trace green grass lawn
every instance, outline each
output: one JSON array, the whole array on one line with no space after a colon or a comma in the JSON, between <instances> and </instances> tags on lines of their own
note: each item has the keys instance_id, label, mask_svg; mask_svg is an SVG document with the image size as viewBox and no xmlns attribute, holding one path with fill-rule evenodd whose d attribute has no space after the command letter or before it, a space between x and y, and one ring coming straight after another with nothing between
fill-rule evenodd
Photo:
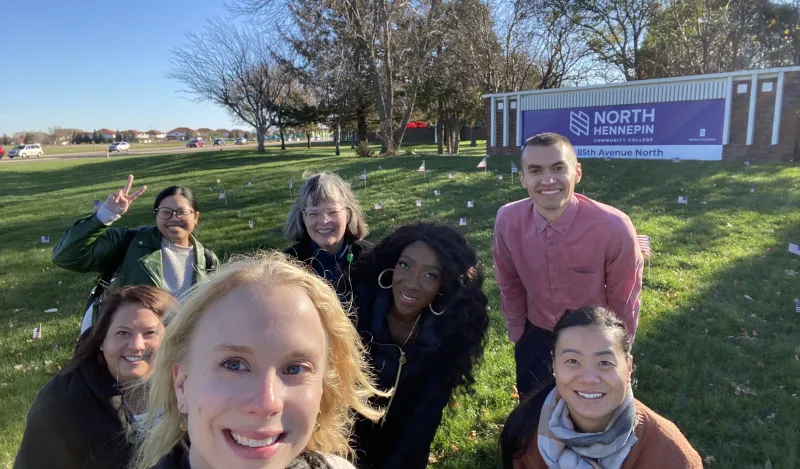
<instances>
[{"instance_id":1,"label":"green grass lawn","mask_svg":"<svg viewBox=\"0 0 800 469\"><path fill-rule=\"evenodd\" d=\"M374 242L399 225L423 218L457 226L459 218L466 217L469 225L460 228L477 251L486 273L493 324L473 394L458 393L449 406L434 445L434 468L498 468L497 438L505 418L516 403L511 394L514 381L512 346L507 342L497 289L492 278L491 238L495 213L502 204L527 196L509 172L511 157L490 157L488 173L475 169L485 147L462 147L467 155L455 157L426 156L427 184L417 170L423 157L359 160L346 145L342 156L334 157L330 146L315 145L310 151L297 145L283 153L272 147L265 156L249 151L114 158L110 160L61 160L0 166L0 403L0 467L10 467L20 441L27 411L38 390L69 356L77 334L83 306L94 277L65 271L50 264L51 244L72 222L91 212L93 201L122 186L128 173L150 188L119 223L134 226L152 223L152 200L159 190L174 184L190 186L199 194L201 215L199 237L220 255L287 246L280 233L291 202L287 179L294 178L295 194L306 171L333 170L351 182L367 214ZM774 468L800 468L800 314L795 314L793 299L800 296L800 257L787 252L788 242L800 243L800 168L795 164L745 165L727 162L612 161L584 160L584 177L577 190L629 213L639 233L653 236L653 259L645 273L641 318L634 353L637 398L676 423L704 458L717 468L763 468L768 459ZM44 339L31 341L32 328L41 323ZM680 195L689 196L689 206L675 203ZM358 177L365 168L368 172L367 188ZM229 201L216 200L221 185ZM39 244L42 234L51 237L50 245ZM498 180L495 169L503 171L504 180ZM475 200L475 208L467 209L467 200ZM54 306L59 313L43 313ZM430 145L416 151L434 151Z\"/></svg>"}]
</instances>

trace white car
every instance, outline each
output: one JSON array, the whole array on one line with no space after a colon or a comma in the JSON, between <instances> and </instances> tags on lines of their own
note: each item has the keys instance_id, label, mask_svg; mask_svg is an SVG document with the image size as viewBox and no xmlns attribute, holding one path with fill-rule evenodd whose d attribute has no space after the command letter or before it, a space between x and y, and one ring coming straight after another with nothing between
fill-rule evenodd
<instances>
[{"instance_id":1,"label":"white car","mask_svg":"<svg viewBox=\"0 0 800 469\"><path fill-rule=\"evenodd\" d=\"M108 151L115 151L119 152L124 151L129 151L130 149L129 145L128 143L123 141L124 142L116 142L112 144L108 147Z\"/></svg>"},{"instance_id":2,"label":"white car","mask_svg":"<svg viewBox=\"0 0 800 469\"><path fill-rule=\"evenodd\" d=\"M10 150L8 154L9 158L13 158L18 156L22 158L26 158L30 156L34 156L41 157L43 154L41 146L38 144L20 144Z\"/></svg>"},{"instance_id":3,"label":"white car","mask_svg":"<svg viewBox=\"0 0 800 469\"><path fill-rule=\"evenodd\" d=\"M247 141L247 139L240 137L235 140L235 144L238 145L242 145L246 143Z\"/></svg>"}]
</instances>

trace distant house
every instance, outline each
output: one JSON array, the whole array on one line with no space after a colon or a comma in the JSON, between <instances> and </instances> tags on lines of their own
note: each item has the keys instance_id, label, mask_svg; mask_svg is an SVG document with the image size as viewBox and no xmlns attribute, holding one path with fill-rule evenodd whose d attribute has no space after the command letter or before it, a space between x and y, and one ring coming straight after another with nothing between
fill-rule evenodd
<instances>
[{"instance_id":1,"label":"distant house","mask_svg":"<svg viewBox=\"0 0 800 469\"><path fill-rule=\"evenodd\" d=\"M216 129L214 132L223 138L230 138L230 131L226 129Z\"/></svg>"},{"instance_id":2,"label":"distant house","mask_svg":"<svg viewBox=\"0 0 800 469\"><path fill-rule=\"evenodd\" d=\"M232 138L237 138L244 137L245 131L238 129L232 129L230 132L229 137Z\"/></svg>"},{"instance_id":3,"label":"distant house","mask_svg":"<svg viewBox=\"0 0 800 469\"><path fill-rule=\"evenodd\" d=\"M140 140L145 140L149 138L149 137L148 133L139 131L137 130L130 129L123 132L126 134L131 134L135 135L136 139L142 141Z\"/></svg>"},{"instance_id":4,"label":"distant house","mask_svg":"<svg viewBox=\"0 0 800 469\"><path fill-rule=\"evenodd\" d=\"M166 138L166 134L160 131L156 130L150 130L147 132L148 138L153 139L162 139Z\"/></svg>"},{"instance_id":5,"label":"distant house","mask_svg":"<svg viewBox=\"0 0 800 469\"><path fill-rule=\"evenodd\" d=\"M179 127L167 132L166 136L168 140L183 140L189 137L195 130L189 128L183 127Z\"/></svg>"},{"instance_id":6,"label":"distant house","mask_svg":"<svg viewBox=\"0 0 800 469\"><path fill-rule=\"evenodd\" d=\"M102 128L98 130L97 131L98 136L102 135L103 136L105 140L109 141L110 140L114 140L114 139L116 132L112 130L106 128Z\"/></svg>"},{"instance_id":7,"label":"distant house","mask_svg":"<svg viewBox=\"0 0 800 469\"><path fill-rule=\"evenodd\" d=\"M196 136L200 138L204 138L205 139L209 137L209 135L212 131L212 129L206 128L200 128L196 130Z\"/></svg>"}]
</instances>

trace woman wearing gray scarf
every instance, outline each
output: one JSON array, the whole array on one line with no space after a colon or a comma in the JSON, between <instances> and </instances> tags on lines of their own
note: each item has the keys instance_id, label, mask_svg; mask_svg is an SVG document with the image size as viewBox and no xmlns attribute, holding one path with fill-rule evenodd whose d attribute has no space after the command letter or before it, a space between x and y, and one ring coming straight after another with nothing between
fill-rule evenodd
<instances>
[{"instance_id":1,"label":"woman wearing gray scarf","mask_svg":"<svg viewBox=\"0 0 800 469\"><path fill-rule=\"evenodd\" d=\"M613 312L600 306L566 311L553 330L554 347L553 360L555 388L546 385L544 392L526 401L513 411L505 425L501 441L504 467L510 469L702 469L702 459L673 423L660 416L633 397L631 379L633 367L630 341L624 325Z\"/></svg>"}]
</instances>

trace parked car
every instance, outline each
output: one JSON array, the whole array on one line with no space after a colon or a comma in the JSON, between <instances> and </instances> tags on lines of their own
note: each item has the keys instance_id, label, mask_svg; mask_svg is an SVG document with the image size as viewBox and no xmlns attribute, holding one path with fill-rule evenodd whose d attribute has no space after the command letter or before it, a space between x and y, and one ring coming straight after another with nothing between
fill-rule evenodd
<instances>
[{"instance_id":1,"label":"parked car","mask_svg":"<svg viewBox=\"0 0 800 469\"><path fill-rule=\"evenodd\" d=\"M17 156L22 158L26 158L30 156L34 156L41 157L43 154L41 146L38 144L19 144L8 153L9 158L13 158Z\"/></svg>"},{"instance_id":2,"label":"parked car","mask_svg":"<svg viewBox=\"0 0 800 469\"><path fill-rule=\"evenodd\" d=\"M217 138L213 140L213 145L217 146L218 145L225 145L226 143L224 138Z\"/></svg>"},{"instance_id":3,"label":"parked car","mask_svg":"<svg viewBox=\"0 0 800 469\"><path fill-rule=\"evenodd\" d=\"M124 150L125 151L129 151L130 147L128 143L129 142L116 142L112 144L108 147L108 151L115 151L120 152Z\"/></svg>"},{"instance_id":4,"label":"parked car","mask_svg":"<svg viewBox=\"0 0 800 469\"><path fill-rule=\"evenodd\" d=\"M0 159L2 159L5 155L5 150L3 146L1 144L0 147Z\"/></svg>"},{"instance_id":5,"label":"parked car","mask_svg":"<svg viewBox=\"0 0 800 469\"><path fill-rule=\"evenodd\" d=\"M246 143L247 141L247 139L240 137L235 140L235 144L238 145L242 145Z\"/></svg>"},{"instance_id":6,"label":"parked car","mask_svg":"<svg viewBox=\"0 0 800 469\"><path fill-rule=\"evenodd\" d=\"M205 143L203 139L193 139L187 143L186 146L188 148L203 148Z\"/></svg>"}]
</instances>

